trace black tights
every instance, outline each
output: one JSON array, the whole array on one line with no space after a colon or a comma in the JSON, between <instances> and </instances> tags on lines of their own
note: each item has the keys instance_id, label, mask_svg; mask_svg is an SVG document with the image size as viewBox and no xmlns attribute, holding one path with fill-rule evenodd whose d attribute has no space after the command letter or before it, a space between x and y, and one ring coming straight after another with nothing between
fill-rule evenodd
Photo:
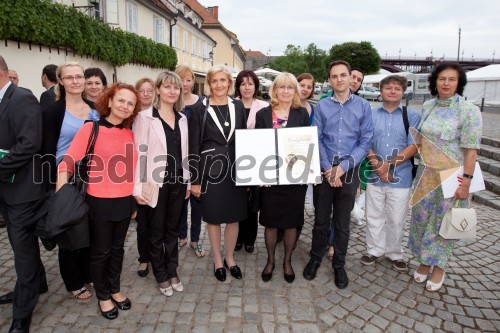
<instances>
[{"instance_id":1,"label":"black tights","mask_svg":"<svg viewBox=\"0 0 500 333\"><path fill-rule=\"evenodd\" d=\"M291 263L291 257L294 247L296 241L297 233L297 228L288 228L284 229L283 240L285 251L284 262L283 260L284 273L290 275L294 273ZM264 269L264 273L268 273L272 271L274 267L275 261L275 251L277 243L278 237L278 228L272 228L266 227L264 235L265 235L265 242L268 255L267 263Z\"/></svg>"}]
</instances>

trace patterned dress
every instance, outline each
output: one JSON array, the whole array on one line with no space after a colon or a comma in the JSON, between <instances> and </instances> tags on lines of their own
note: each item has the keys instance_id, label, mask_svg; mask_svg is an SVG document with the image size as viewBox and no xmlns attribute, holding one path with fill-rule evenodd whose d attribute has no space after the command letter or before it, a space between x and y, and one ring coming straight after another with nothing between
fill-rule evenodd
<instances>
[{"instance_id":1,"label":"patterned dress","mask_svg":"<svg viewBox=\"0 0 500 333\"><path fill-rule=\"evenodd\" d=\"M481 114L479 108L456 94L448 99L433 99L423 104L422 118L420 129L421 136L419 142L421 146L419 152L421 157L416 180L417 185L410 203L412 210L410 226L409 248L421 264L444 268L451 254L455 244L456 240L447 240L438 235L441 223L445 213L454 202L453 198L444 199L440 181L439 171L463 165L463 148L479 149L480 145L482 126ZM460 200L455 204L459 207L468 207L468 200Z\"/></svg>"}]
</instances>

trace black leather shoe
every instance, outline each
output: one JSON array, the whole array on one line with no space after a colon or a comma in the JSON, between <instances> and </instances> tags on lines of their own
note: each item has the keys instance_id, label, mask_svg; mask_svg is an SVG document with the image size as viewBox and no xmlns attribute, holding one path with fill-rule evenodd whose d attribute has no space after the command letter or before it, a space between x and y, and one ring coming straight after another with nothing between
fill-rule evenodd
<instances>
[{"instance_id":1,"label":"black leather shoe","mask_svg":"<svg viewBox=\"0 0 500 333\"><path fill-rule=\"evenodd\" d=\"M131 302L129 298L127 298L123 301L116 301L112 296L111 298L112 301L119 309L124 310L129 310L131 307Z\"/></svg>"},{"instance_id":2,"label":"black leather shoe","mask_svg":"<svg viewBox=\"0 0 500 333\"><path fill-rule=\"evenodd\" d=\"M245 245L245 251L249 253L253 253L254 251L254 245Z\"/></svg>"},{"instance_id":3,"label":"black leather shoe","mask_svg":"<svg viewBox=\"0 0 500 333\"><path fill-rule=\"evenodd\" d=\"M234 250L237 251L241 250L243 246L244 245L240 243L239 245L238 242L235 246Z\"/></svg>"},{"instance_id":4,"label":"black leather shoe","mask_svg":"<svg viewBox=\"0 0 500 333\"><path fill-rule=\"evenodd\" d=\"M237 279L242 279L242 273L239 267L236 265L229 267L225 259L224 260L224 266L229 269L230 272L233 277Z\"/></svg>"},{"instance_id":5,"label":"black leather shoe","mask_svg":"<svg viewBox=\"0 0 500 333\"><path fill-rule=\"evenodd\" d=\"M266 267L267 267L267 263L266 266L261 274L262 280L265 282L267 282L271 280L275 266L275 264L273 263L271 271L266 273L265 270Z\"/></svg>"},{"instance_id":6,"label":"black leather shoe","mask_svg":"<svg viewBox=\"0 0 500 333\"><path fill-rule=\"evenodd\" d=\"M149 266L147 266L146 269L142 270L138 270L137 273L140 277L146 277L149 273Z\"/></svg>"},{"instance_id":7,"label":"black leather shoe","mask_svg":"<svg viewBox=\"0 0 500 333\"><path fill-rule=\"evenodd\" d=\"M334 274L335 284L339 289L343 289L347 287L348 285L348 277L344 267L339 267L341 268L334 268Z\"/></svg>"},{"instance_id":8,"label":"black leather shoe","mask_svg":"<svg viewBox=\"0 0 500 333\"><path fill-rule=\"evenodd\" d=\"M104 318L111 320L116 319L118 316L118 309L117 307L113 307L112 309L107 311L103 311L100 306L100 302L98 300L98 306L101 313Z\"/></svg>"},{"instance_id":9,"label":"black leather shoe","mask_svg":"<svg viewBox=\"0 0 500 333\"><path fill-rule=\"evenodd\" d=\"M303 277L307 280L313 280L316 276L317 269L320 267L320 262L318 262L314 260L311 259L308 263L304 269L303 273Z\"/></svg>"},{"instance_id":10,"label":"black leather shoe","mask_svg":"<svg viewBox=\"0 0 500 333\"><path fill-rule=\"evenodd\" d=\"M222 267L215 269L215 263L214 266L214 274L217 279L221 282L224 282L226 279L226 271L224 267Z\"/></svg>"},{"instance_id":11,"label":"black leather shoe","mask_svg":"<svg viewBox=\"0 0 500 333\"><path fill-rule=\"evenodd\" d=\"M31 322L31 316L27 318L17 319L13 319L11 326L9 330L9 333L29 333L30 326Z\"/></svg>"},{"instance_id":12,"label":"black leather shoe","mask_svg":"<svg viewBox=\"0 0 500 333\"><path fill-rule=\"evenodd\" d=\"M0 296L0 304L9 304L13 302L13 291L11 291L5 294Z\"/></svg>"},{"instance_id":13,"label":"black leather shoe","mask_svg":"<svg viewBox=\"0 0 500 333\"><path fill-rule=\"evenodd\" d=\"M285 265L283 265L284 274L284 278L286 282L291 283L293 282L295 278L295 274L293 273L291 274L287 274L285 271ZM293 272L293 269L292 270Z\"/></svg>"}]
</instances>

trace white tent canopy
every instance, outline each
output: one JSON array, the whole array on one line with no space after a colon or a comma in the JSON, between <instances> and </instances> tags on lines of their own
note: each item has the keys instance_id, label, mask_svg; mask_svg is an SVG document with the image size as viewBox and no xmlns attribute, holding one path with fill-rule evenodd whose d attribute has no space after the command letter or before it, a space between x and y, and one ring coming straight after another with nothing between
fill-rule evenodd
<instances>
[{"instance_id":1,"label":"white tent canopy","mask_svg":"<svg viewBox=\"0 0 500 333\"><path fill-rule=\"evenodd\" d=\"M465 88L464 95L470 101L476 104L481 104L483 97L485 100L485 105L494 106L500 106L500 64L486 66L481 68L467 73L467 80L468 82Z\"/></svg>"}]
</instances>

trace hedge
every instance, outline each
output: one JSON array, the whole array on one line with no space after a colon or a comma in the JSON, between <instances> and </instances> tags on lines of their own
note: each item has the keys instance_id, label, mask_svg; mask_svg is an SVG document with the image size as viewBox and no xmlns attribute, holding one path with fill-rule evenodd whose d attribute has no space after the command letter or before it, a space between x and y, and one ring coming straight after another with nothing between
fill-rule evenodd
<instances>
[{"instance_id":1,"label":"hedge","mask_svg":"<svg viewBox=\"0 0 500 333\"><path fill-rule=\"evenodd\" d=\"M0 34L0 39L7 40L15 40L21 42L45 45L51 47L65 47L80 55L95 56L104 61L110 62L113 66L122 66L128 63L133 63L146 65L156 68L174 68L177 63L177 54L170 46L155 42L150 39L132 33L126 32L118 28L114 29L108 25L87 16L71 6L53 3L49 0L0 0L0 7Z\"/></svg>"}]
</instances>

